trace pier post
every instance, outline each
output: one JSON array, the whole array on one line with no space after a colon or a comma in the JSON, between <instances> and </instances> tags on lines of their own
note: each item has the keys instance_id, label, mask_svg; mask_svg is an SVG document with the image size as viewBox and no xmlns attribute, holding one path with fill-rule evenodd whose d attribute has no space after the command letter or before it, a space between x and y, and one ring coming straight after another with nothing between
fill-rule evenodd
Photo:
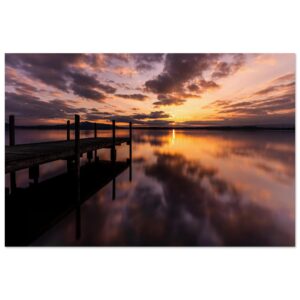
<instances>
[{"instance_id":1,"label":"pier post","mask_svg":"<svg viewBox=\"0 0 300 300\"><path fill-rule=\"evenodd\" d=\"M97 138L97 123L94 123L94 138Z\"/></svg>"},{"instance_id":2,"label":"pier post","mask_svg":"<svg viewBox=\"0 0 300 300\"><path fill-rule=\"evenodd\" d=\"M33 180L33 184L35 185L38 184L39 174L39 165L35 165L29 168L29 179Z\"/></svg>"},{"instance_id":3,"label":"pier post","mask_svg":"<svg viewBox=\"0 0 300 300\"><path fill-rule=\"evenodd\" d=\"M129 122L129 164L130 162L129 169L129 180L132 181L132 122Z\"/></svg>"},{"instance_id":4,"label":"pier post","mask_svg":"<svg viewBox=\"0 0 300 300\"><path fill-rule=\"evenodd\" d=\"M72 160L73 159L69 158L67 160L67 167L68 173L70 173L72 168ZM68 120L67 123L67 141L70 141L70 120Z\"/></svg>"},{"instance_id":5,"label":"pier post","mask_svg":"<svg viewBox=\"0 0 300 300\"><path fill-rule=\"evenodd\" d=\"M116 196L116 180L115 173L113 174L112 187L112 200L115 200ZM115 170L112 171L115 172Z\"/></svg>"},{"instance_id":6,"label":"pier post","mask_svg":"<svg viewBox=\"0 0 300 300\"><path fill-rule=\"evenodd\" d=\"M116 195L115 192L115 188L116 184L115 179L115 167L116 155L115 140L116 136L115 129L115 120L112 120L112 139L111 156L111 160L113 164L112 169L113 174L112 189L112 200L115 200Z\"/></svg>"},{"instance_id":7,"label":"pier post","mask_svg":"<svg viewBox=\"0 0 300 300\"><path fill-rule=\"evenodd\" d=\"M76 239L80 239L80 220L81 222L80 213L80 117L79 115L75 115L75 150L74 148L75 156L75 176L76 196L76 202L75 200L76 208Z\"/></svg>"},{"instance_id":8,"label":"pier post","mask_svg":"<svg viewBox=\"0 0 300 300\"><path fill-rule=\"evenodd\" d=\"M96 140L97 136L97 123L94 123L94 137ZM97 152L97 148L94 152L94 158L95 162L98 161Z\"/></svg>"},{"instance_id":9,"label":"pier post","mask_svg":"<svg viewBox=\"0 0 300 300\"><path fill-rule=\"evenodd\" d=\"M88 163L91 163L93 156L93 152L92 151L88 151L87 154Z\"/></svg>"},{"instance_id":10,"label":"pier post","mask_svg":"<svg viewBox=\"0 0 300 300\"><path fill-rule=\"evenodd\" d=\"M14 146L15 144L15 120L14 115L10 115L9 118L9 144L10 146ZM16 189L16 174L15 172L11 172L10 175L10 182L11 192L14 192Z\"/></svg>"},{"instance_id":11,"label":"pier post","mask_svg":"<svg viewBox=\"0 0 300 300\"><path fill-rule=\"evenodd\" d=\"M111 161L114 162L116 161L116 155L115 140L116 136L115 135L115 120L113 120L112 123L112 140L111 155Z\"/></svg>"},{"instance_id":12,"label":"pier post","mask_svg":"<svg viewBox=\"0 0 300 300\"><path fill-rule=\"evenodd\" d=\"M70 120L68 120L67 123L67 141L71 140L70 139Z\"/></svg>"}]
</instances>

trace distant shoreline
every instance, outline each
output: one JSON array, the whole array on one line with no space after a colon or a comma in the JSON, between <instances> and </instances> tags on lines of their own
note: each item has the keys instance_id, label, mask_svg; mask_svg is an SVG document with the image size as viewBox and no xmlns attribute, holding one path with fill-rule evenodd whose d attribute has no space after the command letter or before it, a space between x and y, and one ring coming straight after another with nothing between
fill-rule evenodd
<instances>
[{"instance_id":1,"label":"distant shoreline","mask_svg":"<svg viewBox=\"0 0 300 300\"><path fill-rule=\"evenodd\" d=\"M197 126L193 127L179 126L151 126L147 127L141 126L133 126L133 129L138 130L212 130L235 131L251 131L270 130L274 130L295 131L295 126L282 126L282 127L273 125L275 126ZM15 126L16 129L27 130L25 129L38 130L65 130L67 129L66 125L62 124L63 125L47 125L25 126ZM94 130L94 123L81 123L80 130ZM98 130L110 130L112 129L111 125L107 125L99 124L97 127ZM124 126L116 126L116 129L128 129L128 127ZM70 124L70 130L74 130L74 124ZM5 130L8 130L8 124L5 124Z\"/></svg>"}]
</instances>

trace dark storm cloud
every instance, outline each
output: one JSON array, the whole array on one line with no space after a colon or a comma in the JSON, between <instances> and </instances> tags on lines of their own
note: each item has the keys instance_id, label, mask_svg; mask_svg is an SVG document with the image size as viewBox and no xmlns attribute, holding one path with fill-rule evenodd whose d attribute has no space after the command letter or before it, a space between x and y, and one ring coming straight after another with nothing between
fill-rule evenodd
<instances>
[{"instance_id":1,"label":"dark storm cloud","mask_svg":"<svg viewBox=\"0 0 300 300\"><path fill-rule=\"evenodd\" d=\"M114 116L111 118L115 120L118 122L131 122L135 125L148 126L167 126L171 124L171 121L166 120L162 119L156 119L150 116L150 118L146 114L143 119L139 116L136 117L135 115L130 115L132 116Z\"/></svg>"},{"instance_id":2,"label":"dark storm cloud","mask_svg":"<svg viewBox=\"0 0 300 300\"><path fill-rule=\"evenodd\" d=\"M72 81L71 88L76 95L93 100L99 101L104 99L107 97L102 93L97 90L99 89L104 91L107 93L113 93L117 90L110 85L102 84L93 76L81 73L75 72L77 73L71 72L70 71L69 75L72 79Z\"/></svg>"},{"instance_id":3,"label":"dark storm cloud","mask_svg":"<svg viewBox=\"0 0 300 300\"><path fill-rule=\"evenodd\" d=\"M157 119L168 118L171 116L163 111L154 111L149 114L135 114L133 115L135 119Z\"/></svg>"},{"instance_id":4,"label":"dark storm cloud","mask_svg":"<svg viewBox=\"0 0 300 300\"><path fill-rule=\"evenodd\" d=\"M83 87L78 85L72 85L73 93L81 97L86 98L97 101L100 101L106 99L106 96L102 93L90 88Z\"/></svg>"},{"instance_id":5,"label":"dark storm cloud","mask_svg":"<svg viewBox=\"0 0 300 300\"><path fill-rule=\"evenodd\" d=\"M64 91L67 92L68 89L67 84L67 73L70 67L78 62L86 60L86 56L82 54L5 54L5 64L14 68L21 70L27 74L31 77L40 81L45 84L49 85Z\"/></svg>"},{"instance_id":6,"label":"dark storm cloud","mask_svg":"<svg viewBox=\"0 0 300 300\"><path fill-rule=\"evenodd\" d=\"M107 93L112 94L116 92L116 88L112 87L112 86L100 83L99 82L97 87L102 90L106 92Z\"/></svg>"},{"instance_id":7,"label":"dark storm cloud","mask_svg":"<svg viewBox=\"0 0 300 300\"><path fill-rule=\"evenodd\" d=\"M170 121L164 120L170 117L170 115L162 111L154 111L148 114L146 113L136 113L129 115L118 115L113 113L105 112L100 111L96 109L92 109L91 111L86 114L86 119L89 120L98 120L102 118L108 119L115 120L118 122L132 122L137 125L145 125L143 124L150 125L158 125L162 126L171 124L170 123Z\"/></svg>"},{"instance_id":8,"label":"dark storm cloud","mask_svg":"<svg viewBox=\"0 0 300 300\"><path fill-rule=\"evenodd\" d=\"M188 89L192 92L199 92L200 90L199 86L196 84L190 84L188 87Z\"/></svg>"},{"instance_id":9,"label":"dark storm cloud","mask_svg":"<svg viewBox=\"0 0 300 300\"><path fill-rule=\"evenodd\" d=\"M85 74L78 71L77 64L82 63L90 64L93 63L93 55L77 54L6 54L6 65L10 67L15 68L27 74L32 78L40 81L45 84L59 89L65 92L68 92L70 88L77 95L93 100L103 100L106 96L98 90L100 90L106 93L113 93L117 90L109 85L100 83L95 76Z\"/></svg>"},{"instance_id":10,"label":"dark storm cloud","mask_svg":"<svg viewBox=\"0 0 300 300\"><path fill-rule=\"evenodd\" d=\"M219 85L215 82L211 80L209 81L204 80L200 80L199 84L200 86L201 87L205 89L214 89L219 88Z\"/></svg>"},{"instance_id":11,"label":"dark storm cloud","mask_svg":"<svg viewBox=\"0 0 300 300\"><path fill-rule=\"evenodd\" d=\"M148 97L146 95L142 94L116 94L116 96L127 99L131 99L141 101L148 99Z\"/></svg>"},{"instance_id":12,"label":"dark storm cloud","mask_svg":"<svg viewBox=\"0 0 300 300\"><path fill-rule=\"evenodd\" d=\"M205 92L206 90L210 90L219 88L220 86L215 82L211 80L208 81L204 80L200 80L199 82L188 85L188 90L192 92Z\"/></svg>"},{"instance_id":13,"label":"dark storm cloud","mask_svg":"<svg viewBox=\"0 0 300 300\"><path fill-rule=\"evenodd\" d=\"M112 114L108 112L105 112L101 111L101 112L96 109L91 109L90 111L85 114L84 118L89 121L92 121L102 119L109 120L107 119L112 119Z\"/></svg>"},{"instance_id":14,"label":"dark storm cloud","mask_svg":"<svg viewBox=\"0 0 300 300\"><path fill-rule=\"evenodd\" d=\"M166 93L182 91L184 84L190 80L196 77L201 77L204 71L208 70L212 65L212 64L216 63L220 55L216 54L167 54L165 59L165 63L164 67L163 72L153 79L145 82L145 86L147 90L156 93Z\"/></svg>"},{"instance_id":15,"label":"dark storm cloud","mask_svg":"<svg viewBox=\"0 0 300 300\"><path fill-rule=\"evenodd\" d=\"M30 119L30 118L35 119L64 118L69 115L72 115L78 113L85 113L87 109L81 108L75 108L69 105L64 101L56 99L49 102L39 101L41 100L37 97L29 95L20 95L20 94L5 92L5 107L6 115L13 114L20 117Z\"/></svg>"},{"instance_id":16,"label":"dark storm cloud","mask_svg":"<svg viewBox=\"0 0 300 300\"><path fill-rule=\"evenodd\" d=\"M237 71L244 65L245 61L245 55L243 54L234 54L232 58L232 62L222 62L222 61L217 63L216 68L212 75L212 78L215 79L226 77L233 74Z\"/></svg>"},{"instance_id":17,"label":"dark storm cloud","mask_svg":"<svg viewBox=\"0 0 300 300\"><path fill-rule=\"evenodd\" d=\"M185 101L185 99L183 99L169 95L160 94L157 98L159 100L153 103L154 106L165 106L176 105L180 105L184 103Z\"/></svg>"},{"instance_id":18,"label":"dark storm cloud","mask_svg":"<svg viewBox=\"0 0 300 300\"><path fill-rule=\"evenodd\" d=\"M94 88L98 86L99 83L97 79L93 76L88 75L81 73L70 72L69 74L73 81L73 84L78 85Z\"/></svg>"},{"instance_id":19,"label":"dark storm cloud","mask_svg":"<svg viewBox=\"0 0 300 300\"><path fill-rule=\"evenodd\" d=\"M155 64L163 61L163 54L155 53L149 54L145 53L143 54L132 54L133 59L135 60L135 64L137 69L143 71L145 70L146 71L153 69L154 65Z\"/></svg>"}]
</instances>

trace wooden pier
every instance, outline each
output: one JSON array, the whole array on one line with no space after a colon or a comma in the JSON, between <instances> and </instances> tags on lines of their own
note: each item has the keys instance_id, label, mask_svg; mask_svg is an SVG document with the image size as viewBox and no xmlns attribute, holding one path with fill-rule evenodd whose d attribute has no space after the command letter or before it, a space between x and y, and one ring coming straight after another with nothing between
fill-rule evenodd
<instances>
[{"instance_id":1,"label":"wooden pier","mask_svg":"<svg viewBox=\"0 0 300 300\"><path fill-rule=\"evenodd\" d=\"M21 169L33 167L34 165L38 165L57 160L65 159L75 156L75 141L59 141L55 142L48 142L29 144L25 144L13 146L5 146L5 173L10 173ZM85 153L100 149L108 148L112 148L113 142L111 138L86 138L80 140L79 154L82 155ZM128 138L116 138L115 142L115 146L130 142Z\"/></svg>"},{"instance_id":2,"label":"wooden pier","mask_svg":"<svg viewBox=\"0 0 300 300\"><path fill-rule=\"evenodd\" d=\"M13 116L9 116L9 131L10 141L9 146L5 146L5 173L11 173L11 188L14 189L15 175L15 171L22 169L29 168L30 173L34 174L39 172L32 172L32 170L36 169L39 165L57 160L73 160L78 164L80 159L76 159L86 153L90 161L93 156L93 151L96 160L96 151L99 149L111 149L111 160L116 161L116 146L125 143L130 146L129 153L129 160L131 160L132 152L131 145L132 133L132 125L130 121L129 126L129 137L116 137L115 121L112 121L112 138L97 137L97 128L95 122L94 131L94 138L90 138L80 139L80 121L79 116L75 115L75 139L70 141L70 121L67 122L67 131L66 140L58 141L16 145L15 140L14 125L15 121Z\"/></svg>"},{"instance_id":3,"label":"wooden pier","mask_svg":"<svg viewBox=\"0 0 300 300\"><path fill-rule=\"evenodd\" d=\"M76 238L80 238L80 225L81 221L80 210L80 206L86 199L111 180L113 181L113 186L112 199L115 199L115 178L124 169L129 168L129 179L131 182L132 176L132 123L129 122L128 133L128 137L116 137L116 124L114 120L112 122L112 137L99 137L97 134L97 123L94 124L94 138L88 138L80 139L80 119L79 115L75 115L75 138L71 141L70 134L70 121L67 121L67 125L66 140L18 145L15 140L15 121L14 116L9 116L9 145L5 147L5 173L10 173L10 190L6 188L6 206L7 210L6 227L6 245L26 244L40 232L60 216L71 210L75 209L76 223ZM58 160L66 160L68 173L46 182L39 183L39 166L42 164L52 162ZM33 203L43 208L38 215L34 217L30 214L23 215L26 209L19 210L20 213L25 226L29 224L34 225L25 241L20 242L20 237L15 230L13 230L16 219L12 216L17 215L18 208L20 203L27 208L32 207ZM16 180L17 171L23 169L29 169L29 180L33 180L30 185L29 189L21 189L17 187ZM117 155L116 146L123 144L126 143L129 147L129 157L126 162L117 162ZM109 161L100 161L96 151L100 149L110 149L111 156ZM36 217L40 221L40 216L49 214L49 212L54 212L46 218L47 222L31 222ZM88 166L81 166L80 161L83 154L87 153ZM55 197L61 201L55 202ZM20 197L23 201L17 201ZM93 157L95 161L91 164Z\"/></svg>"}]
</instances>

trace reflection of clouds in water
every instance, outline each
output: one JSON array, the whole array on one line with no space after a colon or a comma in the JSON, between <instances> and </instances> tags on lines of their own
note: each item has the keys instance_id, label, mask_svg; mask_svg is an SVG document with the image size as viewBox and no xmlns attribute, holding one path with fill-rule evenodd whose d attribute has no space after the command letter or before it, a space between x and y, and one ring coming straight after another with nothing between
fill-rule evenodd
<instances>
[{"instance_id":1,"label":"reflection of clouds in water","mask_svg":"<svg viewBox=\"0 0 300 300\"><path fill-rule=\"evenodd\" d=\"M232 134L228 135L230 142L226 144L226 148L221 149L216 155L223 158L230 158L233 156L237 156L249 158L253 158L253 162L252 165L277 181L283 183L289 183L294 180L295 172L295 137L293 132L276 132L268 131L268 132ZM224 134L224 138L228 137Z\"/></svg>"},{"instance_id":2,"label":"reflection of clouds in water","mask_svg":"<svg viewBox=\"0 0 300 300\"><path fill-rule=\"evenodd\" d=\"M170 134L172 137L172 131L170 130L151 130L153 131L147 130L137 130L133 138L134 138L134 143L138 143L145 144L149 143L152 146L162 146L170 143Z\"/></svg>"},{"instance_id":3,"label":"reflection of clouds in water","mask_svg":"<svg viewBox=\"0 0 300 300\"><path fill-rule=\"evenodd\" d=\"M199 144L199 148L203 143L208 144L220 144L211 154L218 158L227 159L232 159L233 156L248 158L252 166L263 172L268 176L275 180L284 184L288 184L294 179L295 173L295 137L294 132L286 131L274 131L270 130L266 131L233 131L191 131L177 130L176 133L181 139L184 134L182 142L186 142L187 138L192 138L193 144ZM149 144L153 147L167 147L174 144L173 132L165 130L157 131L139 130L135 136L135 143L139 144ZM188 153L181 153L187 155L188 158Z\"/></svg>"},{"instance_id":4,"label":"reflection of clouds in water","mask_svg":"<svg viewBox=\"0 0 300 300\"><path fill-rule=\"evenodd\" d=\"M128 222L131 234L142 244L175 245L214 245L218 244L231 245L293 245L293 233L282 227L272 212L256 204L244 201L238 190L232 185L218 177L215 170L207 169L198 163L185 160L182 156L176 155L158 154L157 163L150 166L146 169L146 174L157 179L162 185L167 205L164 206L161 199L162 195L156 193L149 188L137 187L134 199L129 204Z\"/></svg>"},{"instance_id":5,"label":"reflection of clouds in water","mask_svg":"<svg viewBox=\"0 0 300 300\"><path fill-rule=\"evenodd\" d=\"M294 203L293 195L295 170L294 165L294 134L289 132L232 132L176 131L176 143L172 144L172 131L149 131L138 130L134 132L133 155L133 182L128 183L128 173L125 172L117 178L116 200L111 201L112 191L110 184L86 202L82 207L83 235L79 242L74 241L73 231L70 235L74 218L69 216L52 234L59 236L59 243L89 245L264 245L294 245Z\"/></svg>"}]
</instances>

